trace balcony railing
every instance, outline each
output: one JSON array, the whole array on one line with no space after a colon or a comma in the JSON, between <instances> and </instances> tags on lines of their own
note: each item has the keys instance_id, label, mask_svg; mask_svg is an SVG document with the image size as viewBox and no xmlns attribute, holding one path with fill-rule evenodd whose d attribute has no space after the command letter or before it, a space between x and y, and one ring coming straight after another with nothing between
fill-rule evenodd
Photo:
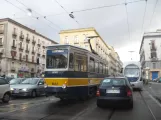
<instances>
[{"instance_id":1,"label":"balcony railing","mask_svg":"<svg viewBox=\"0 0 161 120\"><path fill-rule=\"evenodd\" d=\"M11 45L12 49L16 49L16 45L12 45L12 47Z\"/></svg>"},{"instance_id":2,"label":"balcony railing","mask_svg":"<svg viewBox=\"0 0 161 120\"><path fill-rule=\"evenodd\" d=\"M40 43L37 44L40 48L41 44Z\"/></svg>"},{"instance_id":3,"label":"balcony railing","mask_svg":"<svg viewBox=\"0 0 161 120\"><path fill-rule=\"evenodd\" d=\"M32 50L32 54L35 54L35 52L36 51Z\"/></svg>"},{"instance_id":4,"label":"balcony railing","mask_svg":"<svg viewBox=\"0 0 161 120\"><path fill-rule=\"evenodd\" d=\"M20 39L22 42L24 38L24 36L21 32Z\"/></svg>"},{"instance_id":5,"label":"balcony railing","mask_svg":"<svg viewBox=\"0 0 161 120\"><path fill-rule=\"evenodd\" d=\"M26 37L26 42L30 42L30 38L28 37Z\"/></svg>"},{"instance_id":6,"label":"balcony railing","mask_svg":"<svg viewBox=\"0 0 161 120\"><path fill-rule=\"evenodd\" d=\"M32 41L32 44L36 45L34 44L36 44L36 40L34 38Z\"/></svg>"},{"instance_id":7,"label":"balcony railing","mask_svg":"<svg viewBox=\"0 0 161 120\"><path fill-rule=\"evenodd\" d=\"M27 50L25 50L26 53L30 53L29 52L28 48Z\"/></svg>"},{"instance_id":8,"label":"balcony railing","mask_svg":"<svg viewBox=\"0 0 161 120\"><path fill-rule=\"evenodd\" d=\"M24 48L20 47L19 50L22 51L23 51Z\"/></svg>"},{"instance_id":9,"label":"balcony railing","mask_svg":"<svg viewBox=\"0 0 161 120\"><path fill-rule=\"evenodd\" d=\"M12 33L13 37L17 37L17 32L15 31Z\"/></svg>"},{"instance_id":10,"label":"balcony railing","mask_svg":"<svg viewBox=\"0 0 161 120\"><path fill-rule=\"evenodd\" d=\"M151 61L158 61L158 58L151 58Z\"/></svg>"},{"instance_id":11,"label":"balcony railing","mask_svg":"<svg viewBox=\"0 0 161 120\"><path fill-rule=\"evenodd\" d=\"M11 67L11 71L14 72L16 71L16 68L15 67Z\"/></svg>"}]
</instances>

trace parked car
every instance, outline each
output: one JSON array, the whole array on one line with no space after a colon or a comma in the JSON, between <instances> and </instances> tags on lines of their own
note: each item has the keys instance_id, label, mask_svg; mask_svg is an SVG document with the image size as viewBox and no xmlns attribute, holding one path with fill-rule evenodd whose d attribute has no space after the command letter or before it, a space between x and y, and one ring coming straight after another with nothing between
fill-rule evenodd
<instances>
[{"instance_id":1,"label":"parked car","mask_svg":"<svg viewBox=\"0 0 161 120\"><path fill-rule=\"evenodd\" d=\"M44 80L41 78L27 78L19 84L15 84L15 85L11 87L12 96L29 96L34 97L39 96L43 94L45 94L44 84Z\"/></svg>"},{"instance_id":2,"label":"parked car","mask_svg":"<svg viewBox=\"0 0 161 120\"><path fill-rule=\"evenodd\" d=\"M161 83L161 77L159 77L159 79L158 77L156 81L159 83Z\"/></svg>"},{"instance_id":3,"label":"parked car","mask_svg":"<svg viewBox=\"0 0 161 120\"><path fill-rule=\"evenodd\" d=\"M10 97L11 95L10 90L10 86L6 79L1 77L0 78L0 100L1 98L2 102L7 103L10 101Z\"/></svg>"},{"instance_id":4,"label":"parked car","mask_svg":"<svg viewBox=\"0 0 161 120\"><path fill-rule=\"evenodd\" d=\"M126 106L130 108L133 108L133 95L132 88L129 81L128 82L127 78L123 77L107 77L109 78L104 78L104 79L101 83L98 90L97 91L97 105L98 107L102 107L107 105L112 106L110 105L114 106L116 105L119 106Z\"/></svg>"}]
</instances>

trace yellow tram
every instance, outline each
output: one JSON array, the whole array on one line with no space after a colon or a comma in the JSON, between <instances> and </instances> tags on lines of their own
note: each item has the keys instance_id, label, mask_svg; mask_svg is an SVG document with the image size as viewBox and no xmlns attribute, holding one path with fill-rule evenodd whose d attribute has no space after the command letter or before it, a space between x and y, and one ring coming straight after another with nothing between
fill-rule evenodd
<instances>
[{"instance_id":1,"label":"yellow tram","mask_svg":"<svg viewBox=\"0 0 161 120\"><path fill-rule=\"evenodd\" d=\"M92 53L89 51L85 49L69 45L56 45L52 46L48 46L47 48L46 55L46 60L45 81L45 89L47 94L52 94L57 97L61 99L65 99L78 98L83 99L89 96L95 95L97 88L100 83L100 82L104 77L108 76L108 69L107 62L97 55Z\"/></svg>"}]
</instances>

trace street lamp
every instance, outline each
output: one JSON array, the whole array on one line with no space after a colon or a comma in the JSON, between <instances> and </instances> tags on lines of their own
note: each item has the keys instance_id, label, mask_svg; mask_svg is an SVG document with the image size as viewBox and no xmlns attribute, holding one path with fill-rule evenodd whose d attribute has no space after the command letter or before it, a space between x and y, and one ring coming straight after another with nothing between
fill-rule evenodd
<instances>
[{"instance_id":1,"label":"street lamp","mask_svg":"<svg viewBox=\"0 0 161 120\"><path fill-rule=\"evenodd\" d=\"M131 59L132 61L132 56L133 52L136 52L134 51L127 51L131 53Z\"/></svg>"}]
</instances>

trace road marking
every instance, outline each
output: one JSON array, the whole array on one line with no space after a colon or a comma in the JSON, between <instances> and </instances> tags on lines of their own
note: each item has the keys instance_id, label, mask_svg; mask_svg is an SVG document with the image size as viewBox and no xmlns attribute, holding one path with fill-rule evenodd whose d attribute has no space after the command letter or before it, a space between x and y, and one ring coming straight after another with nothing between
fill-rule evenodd
<instances>
[{"instance_id":1,"label":"road marking","mask_svg":"<svg viewBox=\"0 0 161 120\"><path fill-rule=\"evenodd\" d=\"M160 107L161 107L161 104L149 93L150 98Z\"/></svg>"},{"instance_id":2,"label":"road marking","mask_svg":"<svg viewBox=\"0 0 161 120\"><path fill-rule=\"evenodd\" d=\"M149 106L145 100L145 99L141 92L140 93L140 94L145 104L153 117L154 120L157 120L154 114Z\"/></svg>"},{"instance_id":3,"label":"road marking","mask_svg":"<svg viewBox=\"0 0 161 120\"><path fill-rule=\"evenodd\" d=\"M89 106L85 109L78 113L73 117L69 120L76 120L80 117L85 113L90 110L91 111L96 108L96 106L92 104L92 105Z\"/></svg>"}]
</instances>

